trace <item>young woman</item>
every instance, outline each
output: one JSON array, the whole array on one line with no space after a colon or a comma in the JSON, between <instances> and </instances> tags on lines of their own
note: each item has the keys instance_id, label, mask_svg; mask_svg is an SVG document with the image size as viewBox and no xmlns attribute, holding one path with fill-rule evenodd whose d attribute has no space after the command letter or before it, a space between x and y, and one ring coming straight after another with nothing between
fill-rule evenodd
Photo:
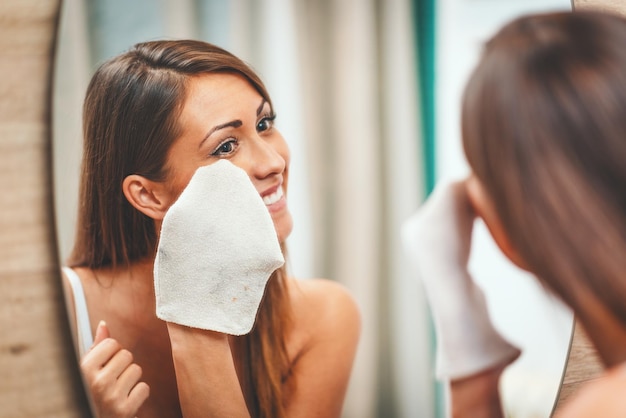
<instances>
[{"instance_id":1,"label":"young woman","mask_svg":"<svg viewBox=\"0 0 626 418\"><path fill-rule=\"evenodd\" d=\"M103 64L90 81L84 107L84 145L77 240L66 270L67 285L81 358L81 370L98 417L250 416L255 417L339 417L358 341L360 322L356 304L343 287L326 280L296 280L287 276L284 266L271 275L253 330L239 337L167 323L156 318L153 269L160 226L164 215L184 189L197 168L225 159L244 170L265 202L281 244L291 232L292 220L286 201L290 159L287 144L274 125L275 113L269 96L259 77L237 57L215 46L200 41L155 41L140 44Z\"/></svg>"},{"instance_id":2,"label":"young woman","mask_svg":"<svg viewBox=\"0 0 626 418\"><path fill-rule=\"evenodd\" d=\"M626 20L618 16L588 12L576 12L525 16L505 25L486 45L481 58L465 89L462 113L463 146L473 174L467 180L441 187L419 213L408 224L404 232L411 250L434 244L436 253L450 255L445 271L420 257L420 272L445 272L437 277L423 277L432 308L439 320L438 336L443 343L442 374L450 381L452 415L459 417L502 417L497 384L502 371L519 353L497 335L484 313L484 302L477 296L466 266L472 222L476 215L483 219L498 245L512 261L536 275L540 282L570 306L592 340L607 370L604 377L588 384L556 415L564 417L617 417L626 415L626 303L626 187L626 47ZM454 312L439 295L455 294L463 307ZM463 345L454 343L466 336L460 328L469 323L473 325ZM445 282L445 291L438 282Z\"/></svg>"}]
</instances>

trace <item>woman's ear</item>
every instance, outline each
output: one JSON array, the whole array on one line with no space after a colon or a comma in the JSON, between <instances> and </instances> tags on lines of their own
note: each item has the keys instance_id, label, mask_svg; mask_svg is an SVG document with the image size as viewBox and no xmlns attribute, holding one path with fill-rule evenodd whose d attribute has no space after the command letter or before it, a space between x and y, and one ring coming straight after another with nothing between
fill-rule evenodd
<instances>
[{"instance_id":1,"label":"woman's ear","mask_svg":"<svg viewBox=\"0 0 626 418\"><path fill-rule=\"evenodd\" d=\"M134 174L126 177L123 181L122 187L124 195L131 205L144 214L153 219L158 220L162 220L169 206L169 200L162 184L149 180L142 176Z\"/></svg>"},{"instance_id":2,"label":"woman's ear","mask_svg":"<svg viewBox=\"0 0 626 418\"><path fill-rule=\"evenodd\" d=\"M491 199L487 194L479 180L472 174L466 181L467 194L471 205L478 216L482 218L495 242L506 257L519 267L528 271L527 265L512 244L507 233L504 229Z\"/></svg>"}]
</instances>

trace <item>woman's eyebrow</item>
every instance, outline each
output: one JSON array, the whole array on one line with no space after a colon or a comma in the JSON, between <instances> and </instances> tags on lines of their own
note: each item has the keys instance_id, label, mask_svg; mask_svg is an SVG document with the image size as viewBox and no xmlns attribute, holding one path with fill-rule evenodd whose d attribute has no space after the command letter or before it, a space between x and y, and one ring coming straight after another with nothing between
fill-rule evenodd
<instances>
[{"instance_id":1,"label":"woman's eyebrow","mask_svg":"<svg viewBox=\"0 0 626 418\"><path fill-rule=\"evenodd\" d=\"M258 116L260 115L262 111L264 106L267 102L265 99L262 99L260 106L257 108L256 115Z\"/></svg>"},{"instance_id":2,"label":"woman's eyebrow","mask_svg":"<svg viewBox=\"0 0 626 418\"><path fill-rule=\"evenodd\" d=\"M242 126L242 121L240 120L232 120L234 121L227 122L223 124L220 124L215 126L211 129L209 131L201 141L199 145L200 148L204 142L215 132L222 129L230 127L234 128L238 128Z\"/></svg>"},{"instance_id":3,"label":"woman's eyebrow","mask_svg":"<svg viewBox=\"0 0 626 418\"><path fill-rule=\"evenodd\" d=\"M204 142L215 132L222 129L230 127L234 128L238 128L242 126L242 120L232 120L234 121L227 122L223 124L216 125L211 129L209 131L201 141L198 147L201 147ZM259 116L263 110L264 106L267 102L264 98L260 104L256 111L256 115Z\"/></svg>"}]
</instances>

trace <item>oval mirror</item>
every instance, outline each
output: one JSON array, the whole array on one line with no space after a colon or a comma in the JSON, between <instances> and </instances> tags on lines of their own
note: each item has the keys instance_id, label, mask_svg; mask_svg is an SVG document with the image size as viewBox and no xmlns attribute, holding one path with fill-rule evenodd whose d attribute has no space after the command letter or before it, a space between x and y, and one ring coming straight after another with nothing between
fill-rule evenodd
<instances>
[{"instance_id":1,"label":"oval mirror","mask_svg":"<svg viewBox=\"0 0 626 418\"><path fill-rule=\"evenodd\" d=\"M423 173L428 162L419 157L424 138L420 129L419 103L434 107L436 134L436 177L460 176L468 170L461 151L457 124L461 89L478 55L482 41L507 20L526 12L572 9L569 0L512 0L501 3L487 0L438 0L432 17L435 62L423 64L437 68L433 103L423 102L417 94L418 77L412 8L417 2L398 0L387 2L299 2L290 0L260 1L165 0L161 2L109 0L65 0L62 5L54 85L54 182L55 208L61 263L65 261L72 247L75 228L81 148L81 108L86 86L97 64L141 41L160 38L199 38L221 45L250 62L267 83L280 118L278 123L292 150L290 201L295 222L294 234L289 238L290 268L297 277L329 277L343 282L353 293L362 308L363 334L344 411L346 417L401 416L445 416L445 394L433 378L433 343L427 308L419 284L410 275L398 241L400 223L419 205L427 187ZM572 333L572 315L529 277L512 267L496 250L484 227L479 226L470 266L487 295L492 318L504 335L523 349L523 355L504 376L502 393L506 410L514 417L549 417L558 393Z\"/></svg>"}]
</instances>

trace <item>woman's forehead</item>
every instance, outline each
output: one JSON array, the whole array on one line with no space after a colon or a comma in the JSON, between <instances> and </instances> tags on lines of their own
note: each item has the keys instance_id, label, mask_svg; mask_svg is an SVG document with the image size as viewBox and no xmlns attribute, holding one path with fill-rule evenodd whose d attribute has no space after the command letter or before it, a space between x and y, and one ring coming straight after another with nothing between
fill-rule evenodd
<instances>
[{"instance_id":1,"label":"woman's forehead","mask_svg":"<svg viewBox=\"0 0 626 418\"><path fill-rule=\"evenodd\" d=\"M187 93L184 108L195 106L199 106L206 109L208 107L217 109L231 107L242 107L250 104L257 105L264 99L261 95L247 79L241 75L228 73L208 73L192 77L187 86Z\"/></svg>"}]
</instances>

